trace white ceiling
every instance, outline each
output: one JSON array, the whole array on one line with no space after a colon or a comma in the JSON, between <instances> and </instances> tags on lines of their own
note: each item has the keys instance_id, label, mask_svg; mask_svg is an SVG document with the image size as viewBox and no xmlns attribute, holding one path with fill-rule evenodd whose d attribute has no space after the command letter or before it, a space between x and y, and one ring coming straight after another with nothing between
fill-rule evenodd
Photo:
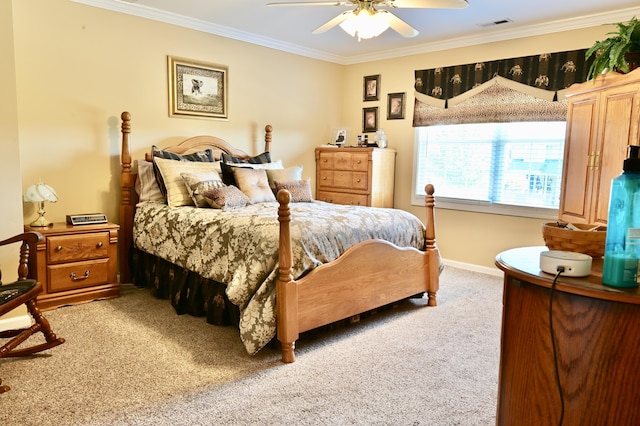
<instances>
[{"instance_id":1,"label":"white ceiling","mask_svg":"<svg viewBox=\"0 0 640 426\"><path fill-rule=\"evenodd\" d=\"M640 15L638 0L504 0L468 0L469 6L464 9L392 9L393 13L418 30L420 34L414 38L404 38L390 29L375 39L356 41L338 26L322 34L312 35L313 30L349 8L345 6L291 6L279 7L267 6L268 2L288 0L71 0L76 2L165 22L306 56L343 64L350 64L491 42L625 21ZM487 25L502 20L511 21L501 25Z\"/></svg>"}]
</instances>

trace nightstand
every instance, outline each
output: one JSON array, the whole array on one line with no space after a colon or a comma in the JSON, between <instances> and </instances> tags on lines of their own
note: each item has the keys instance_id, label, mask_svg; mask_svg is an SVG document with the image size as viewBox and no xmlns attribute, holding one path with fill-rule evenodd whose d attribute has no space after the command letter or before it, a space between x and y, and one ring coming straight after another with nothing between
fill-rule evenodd
<instances>
[{"instance_id":1,"label":"nightstand","mask_svg":"<svg viewBox=\"0 0 640 426\"><path fill-rule=\"evenodd\" d=\"M118 282L117 249L119 224L103 224L71 226L65 223L56 223L45 228L25 226L25 231L36 231L43 235L43 241L37 245L36 254L30 258L30 277L42 282L43 291L37 298L38 307L42 310L49 310L60 306L116 297L120 296L120 286Z\"/></svg>"}]
</instances>

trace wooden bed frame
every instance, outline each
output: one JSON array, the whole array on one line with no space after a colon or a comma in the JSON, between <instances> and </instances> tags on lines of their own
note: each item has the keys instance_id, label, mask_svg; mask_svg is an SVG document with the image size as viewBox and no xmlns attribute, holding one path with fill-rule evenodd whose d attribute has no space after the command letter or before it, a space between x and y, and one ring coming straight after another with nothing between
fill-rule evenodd
<instances>
[{"instance_id":1,"label":"wooden bed frame","mask_svg":"<svg viewBox=\"0 0 640 426\"><path fill-rule=\"evenodd\" d=\"M435 240L434 187L427 184L425 201L426 207L426 243L424 251L408 248L401 248L381 240L368 240L353 246L335 261L319 266L297 281L292 275L292 250L289 225L291 219L289 205L292 196L286 191L280 191L277 196L280 227L279 248L279 277L276 290L277 310L277 337L281 344L282 361L288 364L295 361L294 348L300 333L366 312L373 309L425 292L428 296L428 306L436 306L436 293L439 288L440 258ZM133 248L133 221L135 210L135 189L136 173L132 172L129 136L131 132L131 114L125 111L121 114L122 124L120 235L119 239L121 282L131 282L130 252ZM222 139L209 136L198 136L184 141L176 146L163 149L182 154L212 148L217 159L221 150L235 156L250 157L246 153L233 147ZM272 127L268 124L265 128L265 152L270 150Z\"/></svg>"}]
</instances>

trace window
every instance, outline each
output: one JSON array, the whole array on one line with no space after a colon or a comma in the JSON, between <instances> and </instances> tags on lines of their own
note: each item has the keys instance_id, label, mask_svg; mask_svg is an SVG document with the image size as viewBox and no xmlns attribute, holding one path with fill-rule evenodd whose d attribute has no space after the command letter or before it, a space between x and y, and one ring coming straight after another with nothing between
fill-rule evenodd
<instances>
[{"instance_id":1,"label":"window","mask_svg":"<svg viewBox=\"0 0 640 426\"><path fill-rule=\"evenodd\" d=\"M437 206L452 209L541 218L556 218L559 205L564 150L565 122L519 122L445 125L416 128L413 204L424 205L424 187L428 182L435 186Z\"/></svg>"}]
</instances>

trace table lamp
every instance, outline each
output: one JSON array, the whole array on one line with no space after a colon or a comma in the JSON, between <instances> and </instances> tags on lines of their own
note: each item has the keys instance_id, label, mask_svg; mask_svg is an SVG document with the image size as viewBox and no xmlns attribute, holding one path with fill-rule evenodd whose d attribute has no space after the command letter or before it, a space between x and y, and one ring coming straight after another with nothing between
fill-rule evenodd
<instances>
[{"instance_id":1,"label":"table lamp","mask_svg":"<svg viewBox=\"0 0 640 426\"><path fill-rule=\"evenodd\" d=\"M29 225L33 227L46 227L52 224L44 216L45 212L44 207L44 201L53 202L57 202L58 198L54 189L40 181L38 183L28 187L24 194L24 202L31 202L38 203L38 211L39 217Z\"/></svg>"}]
</instances>

